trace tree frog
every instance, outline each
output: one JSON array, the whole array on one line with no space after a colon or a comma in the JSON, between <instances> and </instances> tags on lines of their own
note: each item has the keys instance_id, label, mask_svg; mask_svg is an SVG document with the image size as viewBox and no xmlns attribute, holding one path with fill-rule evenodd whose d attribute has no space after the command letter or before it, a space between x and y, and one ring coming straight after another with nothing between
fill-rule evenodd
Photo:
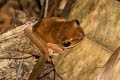
<instances>
[{"instance_id":1,"label":"tree frog","mask_svg":"<svg viewBox=\"0 0 120 80\"><path fill-rule=\"evenodd\" d=\"M73 47L79 43L84 37L84 33L77 20L73 20L71 21L64 19L60 18L56 18L54 17L52 18L48 18L42 19L39 23L35 25L33 30L47 43L47 47L54 49L54 48L58 48L57 50L55 49L55 51L62 52L63 52L64 48L68 48Z\"/></svg>"},{"instance_id":2,"label":"tree frog","mask_svg":"<svg viewBox=\"0 0 120 80\"><path fill-rule=\"evenodd\" d=\"M67 20L62 18L52 17L50 18L45 18L41 20L35 25L33 27L32 31L38 35L36 36L39 36L39 41L38 39L34 40L36 39L34 38L38 38L33 35L28 35L33 37L35 37L30 39L32 39L32 41L36 43L38 47L42 48L42 50L41 48L42 52L46 53L47 58L50 58L48 57L53 55L53 52L63 53L64 51L64 49L73 47L80 43L80 42L84 37L85 36L83 31L81 27L80 26L79 21L75 20ZM41 42L39 42L40 39Z\"/></svg>"}]
</instances>

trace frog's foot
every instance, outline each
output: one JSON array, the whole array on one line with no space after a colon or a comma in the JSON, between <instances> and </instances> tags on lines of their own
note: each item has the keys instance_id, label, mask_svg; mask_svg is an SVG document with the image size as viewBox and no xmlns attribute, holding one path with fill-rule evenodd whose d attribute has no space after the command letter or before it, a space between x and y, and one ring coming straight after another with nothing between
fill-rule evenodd
<instances>
[{"instance_id":1,"label":"frog's foot","mask_svg":"<svg viewBox=\"0 0 120 80\"><path fill-rule=\"evenodd\" d=\"M64 52L64 49L57 45L58 44L51 43L47 43L47 46L51 49L55 51L55 52L62 53Z\"/></svg>"},{"instance_id":2,"label":"frog's foot","mask_svg":"<svg viewBox=\"0 0 120 80\"><path fill-rule=\"evenodd\" d=\"M58 55L59 55L59 53L52 51L54 50L50 48L48 50L49 52L49 56Z\"/></svg>"}]
</instances>

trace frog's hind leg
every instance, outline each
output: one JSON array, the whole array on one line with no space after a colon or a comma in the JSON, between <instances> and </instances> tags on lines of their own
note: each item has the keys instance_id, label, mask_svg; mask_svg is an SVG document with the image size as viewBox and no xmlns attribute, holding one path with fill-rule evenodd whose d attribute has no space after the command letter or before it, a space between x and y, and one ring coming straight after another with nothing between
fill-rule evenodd
<instances>
[{"instance_id":1,"label":"frog's hind leg","mask_svg":"<svg viewBox=\"0 0 120 80\"><path fill-rule=\"evenodd\" d=\"M25 33L30 39L40 50L46 58L47 61L51 61L50 57L49 56L50 54L47 47L46 43L40 38L39 37L36 33L32 32L29 28L26 28L25 31ZM39 54L38 56L40 56Z\"/></svg>"}]
</instances>

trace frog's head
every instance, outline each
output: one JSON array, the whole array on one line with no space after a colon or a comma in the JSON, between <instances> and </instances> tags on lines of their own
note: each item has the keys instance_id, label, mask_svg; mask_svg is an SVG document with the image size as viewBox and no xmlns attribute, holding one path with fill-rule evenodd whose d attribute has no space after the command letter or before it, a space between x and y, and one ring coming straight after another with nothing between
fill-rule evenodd
<instances>
[{"instance_id":1,"label":"frog's head","mask_svg":"<svg viewBox=\"0 0 120 80\"><path fill-rule=\"evenodd\" d=\"M61 36L60 37L61 39L60 44L63 46L61 47L68 48L73 47L79 43L84 37L85 36L83 31L82 28L81 28L78 20L71 20L73 21L69 21L65 22L63 26L65 26L62 28L64 28L61 32Z\"/></svg>"}]
</instances>

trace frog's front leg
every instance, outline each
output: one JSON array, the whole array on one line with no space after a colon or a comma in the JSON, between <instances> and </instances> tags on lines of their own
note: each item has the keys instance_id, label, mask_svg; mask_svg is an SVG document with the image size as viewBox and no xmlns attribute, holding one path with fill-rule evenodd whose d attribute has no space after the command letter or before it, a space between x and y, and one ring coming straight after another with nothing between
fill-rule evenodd
<instances>
[{"instance_id":1,"label":"frog's front leg","mask_svg":"<svg viewBox=\"0 0 120 80\"><path fill-rule=\"evenodd\" d=\"M64 49L59 46L59 45L53 43L49 43L48 41L47 45L49 48L50 53L51 51L51 55L55 55L53 53L53 51L60 53L64 53Z\"/></svg>"}]
</instances>

